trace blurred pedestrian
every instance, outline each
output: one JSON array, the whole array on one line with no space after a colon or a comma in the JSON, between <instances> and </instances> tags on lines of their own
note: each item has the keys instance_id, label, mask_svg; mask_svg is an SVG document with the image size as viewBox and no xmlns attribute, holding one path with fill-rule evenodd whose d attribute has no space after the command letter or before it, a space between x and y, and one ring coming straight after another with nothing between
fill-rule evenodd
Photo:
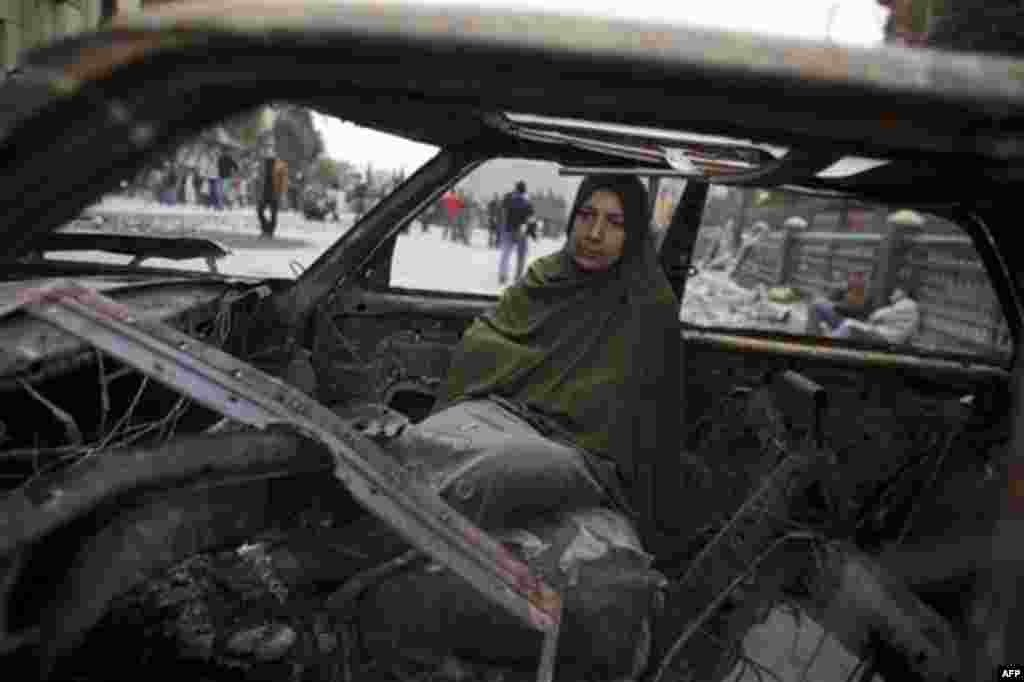
<instances>
[{"instance_id":1,"label":"blurred pedestrian","mask_svg":"<svg viewBox=\"0 0 1024 682\"><path fill-rule=\"evenodd\" d=\"M177 204L177 197L179 181L179 174L173 166L167 169L167 173L163 180L159 193L160 203L169 206Z\"/></svg>"},{"instance_id":2,"label":"blurred pedestrian","mask_svg":"<svg viewBox=\"0 0 1024 682\"><path fill-rule=\"evenodd\" d=\"M508 264L512 251L515 250L517 255L516 280L520 278L524 269L527 252L527 239L524 229L525 223L534 215L534 208L527 195L527 188L525 182L520 181L515 184L515 190L505 195L502 204L503 224L501 230L501 248L498 278L500 284L506 284L508 280Z\"/></svg>"},{"instance_id":3,"label":"blurred pedestrian","mask_svg":"<svg viewBox=\"0 0 1024 682\"><path fill-rule=\"evenodd\" d=\"M249 181L241 176L238 176L235 180L237 205L240 208L250 205L249 193L248 189L249 185Z\"/></svg>"},{"instance_id":4,"label":"blurred pedestrian","mask_svg":"<svg viewBox=\"0 0 1024 682\"><path fill-rule=\"evenodd\" d=\"M442 240L448 240L451 238L451 233L453 229L453 224L446 205L447 193L445 193L437 203L437 214L443 226L442 233Z\"/></svg>"},{"instance_id":5,"label":"blurred pedestrian","mask_svg":"<svg viewBox=\"0 0 1024 682\"><path fill-rule=\"evenodd\" d=\"M806 333L813 335L822 334L822 323L829 331L837 329L845 319L864 320L871 312L867 294L867 282L863 272L852 272L848 274L846 285L832 289L823 296L818 296L808 304L808 313Z\"/></svg>"},{"instance_id":6,"label":"blurred pedestrian","mask_svg":"<svg viewBox=\"0 0 1024 682\"><path fill-rule=\"evenodd\" d=\"M359 182L352 190L350 194L349 200L355 213L355 220L359 221L368 209L367 202L369 191L369 185L365 182Z\"/></svg>"},{"instance_id":7,"label":"blurred pedestrian","mask_svg":"<svg viewBox=\"0 0 1024 682\"><path fill-rule=\"evenodd\" d=\"M525 225L525 236L535 241L539 239L538 231L543 225L543 221L539 218L533 216Z\"/></svg>"},{"instance_id":8,"label":"blurred pedestrian","mask_svg":"<svg viewBox=\"0 0 1024 682\"><path fill-rule=\"evenodd\" d=\"M836 338L859 341L887 343L897 345L908 343L920 326L920 311L917 303L904 288L896 287L890 294L889 305L879 308L870 314L865 322L851 318L840 318L834 315L828 319L824 319L819 323L820 333Z\"/></svg>"},{"instance_id":9,"label":"blurred pedestrian","mask_svg":"<svg viewBox=\"0 0 1024 682\"><path fill-rule=\"evenodd\" d=\"M457 206L457 211L455 217L455 229L453 237L454 241L460 242L465 245L470 245L470 235L472 228L471 220L472 214L472 210L470 204L465 195L461 192L456 192Z\"/></svg>"},{"instance_id":10,"label":"blurred pedestrian","mask_svg":"<svg viewBox=\"0 0 1024 682\"><path fill-rule=\"evenodd\" d=\"M225 210L228 206L228 188L233 177L239 168L237 163L226 151L220 155L218 162L218 175L213 184L214 191L213 201L214 207L220 210Z\"/></svg>"},{"instance_id":11,"label":"blurred pedestrian","mask_svg":"<svg viewBox=\"0 0 1024 682\"><path fill-rule=\"evenodd\" d=\"M261 198L257 210L262 235L267 238L272 238L276 229L281 199L287 191L288 175L287 163L281 159L267 156L264 160L264 178Z\"/></svg>"},{"instance_id":12,"label":"blurred pedestrian","mask_svg":"<svg viewBox=\"0 0 1024 682\"><path fill-rule=\"evenodd\" d=\"M192 205L198 203L197 186L197 177L194 170L190 168L183 170L176 189L176 197L177 201Z\"/></svg>"},{"instance_id":13,"label":"blurred pedestrian","mask_svg":"<svg viewBox=\"0 0 1024 682\"><path fill-rule=\"evenodd\" d=\"M449 190L441 200L446 212L447 222L448 227L445 233L453 241L460 241L459 226L456 222L460 212L465 205L455 191Z\"/></svg>"},{"instance_id":14,"label":"blurred pedestrian","mask_svg":"<svg viewBox=\"0 0 1024 682\"><path fill-rule=\"evenodd\" d=\"M502 220L502 207L499 195L495 193L487 206L488 225L489 239L488 244L489 248L497 248L499 244L500 227Z\"/></svg>"},{"instance_id":15,"label":"blurred pedestrian","mask_svg":"<svg viewBox=\"0 0 1024 682\"><path fill-rule=\"evenodd\" d=\"M342 199L340 181L334 180L329 185L326 191L327 197L327 210L332 216L333 222L340 222L339 207Z\"/></svg>"},{"instance_id":16,"label":"blurred pedestrian","mask_svg":"<svg viewBox=\"0 0 1024 682\"><path fill-rule=\"evenodd\" d=\"M218 181L217 166L212 150L200 149L199 165L196 178L196 191L198 203L209 208L216 208L215 198Z\"/></svg>"}]
</instances>

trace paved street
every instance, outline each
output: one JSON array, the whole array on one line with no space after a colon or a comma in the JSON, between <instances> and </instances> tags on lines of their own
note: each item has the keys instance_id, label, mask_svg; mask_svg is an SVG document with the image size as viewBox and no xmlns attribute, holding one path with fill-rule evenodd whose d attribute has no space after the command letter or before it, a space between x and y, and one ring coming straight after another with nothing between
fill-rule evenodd
<instances>
[{"instance_id":1,"label":"paved street","mask_svg":"<svg viewBox=\"0 0 1024 682\"><path fill-rule=\"evenodd\" d=\"M127 199L111 198L89 209L94 214L131 216L152 224L141 233L170 236L174 235L211 238L223 244L232 253L218 262L219 271L232 275L292 278L297 271L309 265L344 234L353 222L354 215L342 213L340 222L309 221L295 211L283 211L279 216L279 228L273 240L260 239L255 209L249 208L219 212L193 206L164 207L154 203ZM482 230L473 231L469 247L443 239L441 226L434 226L425 234L417 223L407 235L401 235L396 247L392 281L395 286L446 291L497 295L502 290L497 281L499 251L487 247L487 234ZM131 257L95 252L52 254L75 260L126 263ZM203 260L174 261L153 258L145 265L203 271L207 266ZM543 239L529 244L528 261L555 251L563 244L561 240ZM187 231L179 228L184 217L190 227ZM104 230L103 223L88 228Z\"/></svg>"}]
</instances>

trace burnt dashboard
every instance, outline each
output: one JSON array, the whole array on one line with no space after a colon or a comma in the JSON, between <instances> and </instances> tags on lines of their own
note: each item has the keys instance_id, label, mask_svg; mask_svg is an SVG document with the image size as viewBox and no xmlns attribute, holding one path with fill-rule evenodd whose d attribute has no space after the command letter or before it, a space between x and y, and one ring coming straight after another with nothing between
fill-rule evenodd
<instances>
[{"instance_id":1,"label":"burnt dashboard","mask_svg":"<svg viewBox=\"0 0 1024 682\"><path fill-rule=\"evenodd\" d=\"M77 357L94 355L86 342L42 320L28 316L17 309L17 296L25 290L43 285L47 280L0 284L0 382L25 379L50 367L49 375L58 365L75 367ZM223 304L228 305L233 294L237 295L245 291L237 285L216 281L172 281L128 282L103 279L84 282L136 310L142 318L166 322L189 334L200 334L204 326L223 313Z\"/></svg>"}]
</instances>

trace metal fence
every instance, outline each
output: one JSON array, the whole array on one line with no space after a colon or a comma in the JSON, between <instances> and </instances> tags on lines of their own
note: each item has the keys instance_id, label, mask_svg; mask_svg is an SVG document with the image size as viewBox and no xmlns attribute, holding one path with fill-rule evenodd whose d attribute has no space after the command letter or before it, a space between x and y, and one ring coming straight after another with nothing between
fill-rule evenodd
<instances>
[{"instance_id":1,"label":"metal fence","mask_svg":"<svg viewBox=\"0 0 1024 682\"><path fill-rule=\"evenodd\" d=\"M1010 353L1012 346L1009 330L984 267L968 236L926 233L918 229L894 226L886 234L781 230L772 232L740 253L732 278L743 286L789 286L807 297L819 295L846 284L851 273L863 275L872 309L885 305L893 288L900 286L909 291L921 308L921 327L913 341L916 346L941 350L1000 355ZM707 255L720 235L710 230L703 240L698 240L696 256Z\"/></svg>"}]
</instances>

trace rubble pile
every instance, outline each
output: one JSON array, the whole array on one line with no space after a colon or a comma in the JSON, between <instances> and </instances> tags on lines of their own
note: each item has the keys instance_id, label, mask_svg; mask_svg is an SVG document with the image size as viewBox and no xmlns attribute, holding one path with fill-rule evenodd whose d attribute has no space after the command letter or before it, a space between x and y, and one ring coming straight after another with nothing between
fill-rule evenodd
<instances>
[{"instance_id":1,"label":"rubble pile","mask_svg":"<svg viewBox=\"0 0 1024 682\"><path fill-rule=\"evenodd\" d=\"M747 289L732 281L727 272L704 269L687 280L680 317L681 321L701 327L758 329L798 334L803 332L806 325L806 303L798 299L794 292L767 288L762 285L755 289Z\"/></svg>"}]
</instances>

